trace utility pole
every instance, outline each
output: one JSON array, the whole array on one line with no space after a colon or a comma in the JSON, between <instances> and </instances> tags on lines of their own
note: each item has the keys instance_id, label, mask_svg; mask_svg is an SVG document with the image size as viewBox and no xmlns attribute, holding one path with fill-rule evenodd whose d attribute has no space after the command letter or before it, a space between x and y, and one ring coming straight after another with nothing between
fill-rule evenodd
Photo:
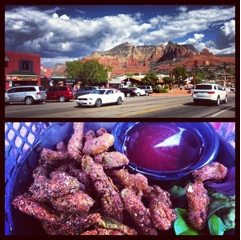
<instances>
[{"instance_id":1,"label":"utility pole","mask_svg":"<svg viewBox=\"0 0 241 240\"><path fill-rule=\"evenodd\" d=\"M171 84L171 88L173 94L173 78L172 67L172 63L176 60L174 56L173 60L171 60L170 65L170 70Z\"/></svg>"}]
</instances>

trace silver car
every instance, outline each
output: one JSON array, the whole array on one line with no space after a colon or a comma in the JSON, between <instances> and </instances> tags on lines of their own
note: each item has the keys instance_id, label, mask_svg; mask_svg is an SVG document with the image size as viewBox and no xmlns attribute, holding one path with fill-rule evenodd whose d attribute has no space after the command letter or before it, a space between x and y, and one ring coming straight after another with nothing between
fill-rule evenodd
<instances>
[{"instance_id":1,"label":"silver car","mask_svg":"<svg viewBox=\"0 0 241 240\"><path fill-rule=\"evenodd\" d=\"M9 97L7 92L5 92L5 104L9 104Z\"/></svg>"},{"instance_id":2,"label":"silver car","mask_svg":"<svg viewBox=\"0 0 241 240\"><path fill-rule=\"evenodd\" d=\"M44 86L16 86L7 90L6 93L8 94L9 98L9 102L23 102L28 105L30 105L34 103L45 102L47 97L46 92L43 87Z\"/></svg>"}]
</instances>

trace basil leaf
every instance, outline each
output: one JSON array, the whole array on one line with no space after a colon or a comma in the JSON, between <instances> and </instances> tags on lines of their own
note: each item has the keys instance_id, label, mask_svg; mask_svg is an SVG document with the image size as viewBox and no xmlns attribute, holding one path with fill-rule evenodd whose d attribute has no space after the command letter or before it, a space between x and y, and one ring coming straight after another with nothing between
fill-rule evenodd
<instances>
[{"instance_id":1,"label":"basil leaf","mask_svg":"<svg viewBox=\"0 0 241 240\"><path fill-rule=\"evenodd\" d=\"M226 226L224 225L222 221L217 215L213 214L208 220L208 222L209 230L211 235L223 235L226 230Z\"/></svg>"},{"instance_id":2,"label":"basil leaf","mask_svg":"<svg viewBox=\"0 0 241 240\"><path fill-rule=\"evenodd\" d=\"M185 195L186 191L185 188L180 187L180 186L175 185L170 189L168 191L173 201L174 200L180 198Z\"/></svg>"},{"instance_id":3,"label":"basil leaf","mask_svg":"<svg viewBox=\"0 0 241 240\"><path fill-rule=\"evenodd\" d=\"M175 210L177 214L177 219L174 223L174 230L176 235L200 235L200 232L197 230L193 228L188 224L186 220L187 218L187 211L186 209L176 208Z\"/></svg>"}]
</instances>

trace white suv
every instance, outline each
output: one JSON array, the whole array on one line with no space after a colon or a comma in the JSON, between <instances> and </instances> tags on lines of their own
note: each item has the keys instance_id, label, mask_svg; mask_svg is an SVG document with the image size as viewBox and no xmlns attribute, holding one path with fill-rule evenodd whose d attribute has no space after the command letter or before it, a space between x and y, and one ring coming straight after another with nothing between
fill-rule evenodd
<instances>
[{"instance_id":1,"label":"white suv","mask_svg":"<svg viewBox=\"0 0 241 240\"><path fill-rule=\"evenodd\" d=\"M193 91L193 95L192 93L194 103L197 104L200 102L208 101L213 102L217 105L221 105L220 104L221 101L225 103L227 103L228 99L227 98L227 94L226 90L221 87L221 86L217 84L204 83L202 84L197 84L194 90Z\"/></svg>"},{"instance_id":2,"label":"white suv","mask_svg":"<svg viewBox=\"0 0 241 240\"><path fill-rule=\"evenodd\" d=\"M24 102L25 104L30 105L34 103L45 102L47 97L46 92L43 87L44 86L17 86L9 89L5 92L8 94L9 98L9 102Z\"/></svg>"}]
</instances>

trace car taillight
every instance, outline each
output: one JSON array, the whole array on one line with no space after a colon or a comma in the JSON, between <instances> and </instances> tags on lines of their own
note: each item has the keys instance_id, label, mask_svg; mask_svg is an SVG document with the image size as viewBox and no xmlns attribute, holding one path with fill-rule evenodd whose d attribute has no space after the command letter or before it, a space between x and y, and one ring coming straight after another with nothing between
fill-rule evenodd
<instances>
[{"instance_id":1,"label":"car taillight","mask_svg":"<svg viewBox=\"0 0 241 240\"><path fill-rule=\"evenodd\" d=\"M215 94L215 91L209 91L208 94Z\"/></svg>"},{"instance_id":2,"label":"car taillight","mask_svg":"<svg viewBox=\"0 0 241 240\"><path fill-rule=\"evenodd\" d=\"M41 95L41 92L37 92L37 95Z\"/></svg>"}]
</instances>

